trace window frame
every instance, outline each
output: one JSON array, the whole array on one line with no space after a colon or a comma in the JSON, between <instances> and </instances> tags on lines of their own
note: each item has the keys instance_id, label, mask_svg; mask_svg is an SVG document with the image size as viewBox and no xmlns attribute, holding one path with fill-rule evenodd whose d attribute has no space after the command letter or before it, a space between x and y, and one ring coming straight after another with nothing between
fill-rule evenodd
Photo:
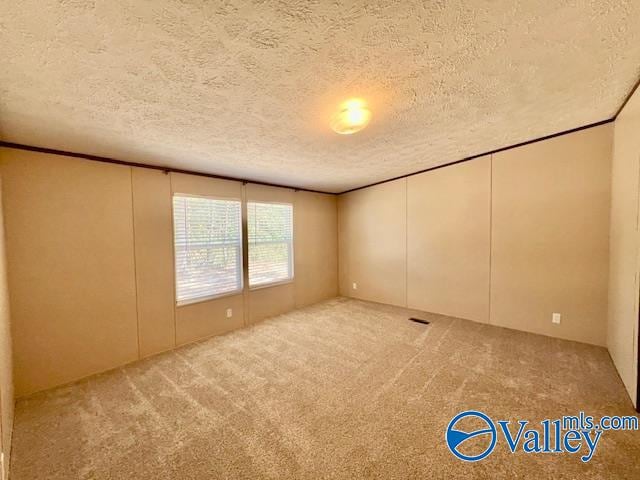
<instances>
[{"instance_id":1,"label":"window frame","mask_svg":"<svg viewBox=\"0 0 640 480\"><path fill-rule=\"evenodd\" d=\"M290 284L295 281L295 245L294 212L295 208L293 202L254 200L246 199L247 241L247 284L249 291L259 290L267 288ZM249 221L249 203L257 204L278 205L291 206L291 232L289 264L289 268L291 275L286 279L262 283L255 285L251 285L249 272L250 264L250 245L248 229Z\"/></svg>"},{"instance_id":2,"label":"window frame","mask_svg":"<svg viewBox=\"0 0 640 480\"><path fill-rule=\"evenodd\" d=\"M174 286L174 298L176 307L181 307L209 301L222 298L239 295L244 292L244 239L243 216L243 198L208 195L202 195L174 192L172 192L171 202L172 234L174 276L173 274ZM236 202L240 204L239 221L240 232L239 243L239 288L232 291L183 300L178 300L178 292L177 288L178 284L176 263L175 218L174 201L175 197L198 198L212 200Z\"/></svg>"}]
</instances>

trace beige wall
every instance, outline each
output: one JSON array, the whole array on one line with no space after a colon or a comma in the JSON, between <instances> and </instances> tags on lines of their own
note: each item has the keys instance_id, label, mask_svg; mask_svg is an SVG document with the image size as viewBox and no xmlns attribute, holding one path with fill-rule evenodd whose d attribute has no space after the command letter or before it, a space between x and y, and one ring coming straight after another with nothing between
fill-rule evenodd
<instances>
[{"instance_id":1,"label":"beige wall","mask_svg":"<svg viewBox=\"0 0 640 480\"><path fill-rule=\"evenodd\" d=\"M339 196L340 268L340 291L344 295L385 303L402 305L536 333L601 345L605 344L607 298L609 190L612 126L607 124L451 166ZM550 323L554 311L563 314L560 326ZM358 281L358 291L353 291L350 284Z\"/></svg>"},{"instance_id":2,"label":"beige wall","mask_svg":"<svg viewBox=\"0 0 640 480\"><path fill-rule=\"evenodd\" d=\"M417 175L408 178L407 229L408 307L483 322L489 321L489 281L491 156Z\"/></svg>"},{"instance_id":3,"label":"beige wall","mask_svg":"<svg viewBox=\"0 0 640 480\"><path fill-rule=\"evenodd\" d=\"M176 306L175 315L176 343L181 345L212 336L224 333L245 326L245 304L242 293L209 300L202 302ZM242 183L199 176L169 173L172 194L187 194L241 200L243 196L243 187ZM172 227L169 231L170 237L162 243L172 245L173 240ZM171 209L163 211L168 220L172 223L172 216ZM169 278L173 289L174 283L173 263ZM232 316L228 319L225 312L231 308ZM173 262L173 250L171 246L171 257Z\"/></svg>"},{"instance_id":4,"label":"beige wall","mask_svg":"<svg viewBox=\"0 0 640 480\"><path fill-rule=\"evenodd\" d=\"M346 296L383 303L406 306L406 219L407 179L402 179L345 194L340 196L338 201L339 207L338 229L339 235L339 265L340 293ZM353 283L357 283L357 289L353 289Z\"/></svg>"},{"instance_id":5,"label":"beige wall","mask_svg":"<svg viewBox=\"0 0 640 480\"><path fill-rule=\"evenodd\" d=\"M5 214L6 241L12 321L16 394L22 395L64 383L136 360L138 356L131 180L131 168L34 153L3 149L0 153Z\"/></svg>"},{"instance_id":6,"label":"beige wall","mask_svg":"<svg viewBox=\"0 0 640 480\"><path fill-rule=\"evenodd\" d=\"M0 434L0 445L4 460L2 467L2 479L8 478L11 448L11 442L13 427L14 405L14 392L12 366L12 347L10 325L10 313L5 248L5 240L2 202L0 194Z\"/></svg>"},{"instance_id":7,"label":"beige wall","mask_svg":"<svg viewBox=\"0 0 640 480\"><path fill-rule=\"evenodd\" d=\"M338 293L338 286L336 280L338 276L337 197L301 191L297 191L295 195L294 223L295 265L295 290L296 309L325 299L335 297Z\"/></svg>"},{"instance_id":8,"label":"beige wall","mask_svg":"<svg viewBox=\"0 0 640 480\"><path fill-rule=\"evenodd\" d=\"M640 236L638 232L638 207L640 187L639 181L640 167L640 89L636 91L618 117L615 123L612 174L612 197L611 210L609 302L607 344L612 358L633 402L637 405L636 391L638 354L638 323L639 273L638 258L640 251Z\"/></svg>"},{"instance_id":9,"label":"beige wall","mask_svg":"<svg viewBox=\"0 0 640 480\"><path fill-rule=\"evenodd\" d=\"M244 326L244 303L242 293L201 302L178 306L176 308L176 344L181 345L212 336L226 333ZM226 309L232 309L232 317L226 318Z\"/></svg>"},{"instance_id":10,"label":"beige wall","mask_svg":"<svg viewBox=\"0 0 640 480\"><path fill-rule=\"evenodd\" d=\"M99 372L163 350L245 326L275 314L333 296L337 289L337 252L339 256L340 292L344 295L486 321L491 297L489 323L604 345L608 248L602 225L607 223L611 125L605 125L454 166L375 186L338 197L251 185L190 175L175 174L0 148L0 168L5 184L4 193L15 356L16 392L23 395ZM294 203L295 280L291 283L176 308L174 298L171 192ZM613 358L616 341L633 335L619 333L614 326L608 329ZM557 327L550 323L551 312L563 313L563 323ZM490 259L491 296L486 282ZM487 194L493 202L488 219ZM233 308L232 318L225 317L226 308ZM442 286L458 278L448 289Z\"/></svg>"},{"instance_id":11,"label":"beige wall","mask_svg":"<svg viewBox=\"0 0 640 480\"><path fill-rule=\"evenodd\" d=\"M248 312L248 323L253 324L266 318L284 313L295 308L295 291L294 282L264 288L260 287L248 290L246 295ZM247 184L245 190L245 197L247 202L267 202L295 204L295 192L290 189L269 187L261 185ZM294 252L294 262L297 254L302 252ZM294 280L296 273L294 264ZM299 213L306 216L306 212Z\"/></svg>"},{"instance_id":12,"label":"beige wall","mask_svg":"<svg viewBox=\"0 0 640 480\"><path fill-rule=\"evenodd\" d=\"M498 153L493 156L492 202L491 303L491 324L567 339L605 346L608 273L608 239L612 126L608 124ZM552 324L551 319L554 312L562 314L560 325Z\"/></svg>"},{"instance_id":13,"label":"beige wall","mask_svg":"<svg viewBox=\"0 0 640 480\"><path fill-rule=\"evenodd\" d=\"M192 175L177 174L51 155L0 148L0 172L3 176L9 276L14 340L16 393L21 396L78 379L180 345L227 332L279 313L333 296L337 290L337 253L336 196L262 187ZM292 283L182 306L175 307L173 244L171 200L172 193L238 198L246 197L273 201L286 200L294 204L296 277ZM232 317L225 316L227 308L232 308ZM323 232L312 239L310 232Z\"/></svg>"},{"instance_id":14,"label":"beige wall","mask_svg":"<svg viewBox=\"0 0 640 480\"><path fill-rule=\"evenodd\" d=\"M172 243L173 234L171 218L166 212L171 211L171 189L168 175L159 171L141 168L132 168L133 210L136 284L137 292L138 338L141 358L146 356L174 348L176 339L174 312L173 252Z\"/></svg>"}]
</instances>

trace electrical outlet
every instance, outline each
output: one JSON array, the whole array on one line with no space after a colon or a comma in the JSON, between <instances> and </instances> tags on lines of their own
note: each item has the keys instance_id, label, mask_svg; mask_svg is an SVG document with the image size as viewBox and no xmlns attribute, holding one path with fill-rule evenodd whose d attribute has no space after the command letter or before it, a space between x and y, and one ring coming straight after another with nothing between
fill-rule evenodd
<instances>
[{"instance_id":1,"label":"electrical outlet","mask_svg":"<svg viewBox=\"0 0 640 480\"><path fill-rule=\"evenodd\" d=\"M560 324L561 322L561 314L559 313L553 313L552 316L552 323L556 324Z\"/></svg>"},{"instance_id":2,"label":"electrical outlet","mask_svg":"<svg viewBox=\"0 0 640 480\"><path fill-rule=\"evenodd\" d=\"M357 290L357 283L355 282L353 282L352 286L353 290Z\"/></svg>"},{"instance_id":3,"label":"electrical outlet","mask_svg":"<svg viewBox=\"0 0 640 480\"><path fill-rule=\"evenodd\" d=\"M227 318L231 318L233 314L231 307L230 309L229 307L226 311L226 316Z\"/></svg>"}]
</instances>

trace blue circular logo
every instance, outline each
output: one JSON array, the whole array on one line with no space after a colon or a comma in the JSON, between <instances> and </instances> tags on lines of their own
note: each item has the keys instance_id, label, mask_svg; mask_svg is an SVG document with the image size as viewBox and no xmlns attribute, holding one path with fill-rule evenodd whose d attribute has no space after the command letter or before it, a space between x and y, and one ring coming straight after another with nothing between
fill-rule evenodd
<instances>
[{"instance_id":1,"label":"blue circular logo","mask_svg":"<svg viewBox=\"0 0 640 480\"><path fill-rule=\"evenodd\" d=\"M446 431L446 441L449 449L455 456L464 461L473 462L481 460L488 456L494 450L497 439L497 434L495 426L492 421L486 414L476 411L465 411L455 416L450 422ZM465 455L459 451L461 446L468 440L483 435L487 437L487 448L479 454L471 455ZM482 427L469 433L455 428L458 423L462 420L470 417L480 420Z\"/></svg>"}]
</instances>

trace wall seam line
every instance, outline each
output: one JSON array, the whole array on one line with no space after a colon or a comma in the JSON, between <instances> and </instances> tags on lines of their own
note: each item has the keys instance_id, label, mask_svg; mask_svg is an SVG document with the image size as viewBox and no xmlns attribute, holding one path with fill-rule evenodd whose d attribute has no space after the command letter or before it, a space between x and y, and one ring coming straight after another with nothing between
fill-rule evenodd
<instances>
[{"instance_id":1,"label":"wall seam line","mask_svg":"<svg viewBox=\"0 0 640 480\"><path fill-rule=\"evenodd\" d=\"M340 216L339 199L337 195L335 198L336 230L336 287L335 291L337 296L341 296L341 290L340 285L341 275L340 254L341 250L340 243Z\"/></svg>"},{"instance_id":2,"label":"wall seam line","mask_svg":"<svg viewBox=\"0 0 640 480\"><path fill-rule=\"evenodd\" d=\"M487 321L490 326L492 323L491 315L492 307L492 298L491 294L492 288L492 261L493 239L492 235L493 227L493 155L491 153L490 158L489 193L489 261L489 265L488 305L488 316Z\"/></svg>"},{"instance_id":3,"label":"wall seam line","mask_svg":"<svg viewBox=\"0 0 640 480\"><path fill-rule=\"evenodd\" d=\"M135 297L136 313L137 341L138 359L141 359L140 330L139 313L138 280L137 268L136 245L135 213L135 207L133 179L133 167L129 167L130 173L131 201L132 223L133 254L134 279Z\"/></svg>"},{"instance_id":4,"label":"wall seam line","mask_svg":"<svg viewBox=\"0 0 640 480\"><path fill-rule=\"evenodd\" d=\"M408 287L409 289L408 280L408 245L409 241L408 230L408 207L409 209L408 200L408 183L409 179L405 177L405 308L409 308L408 297Z\"/></svg>"},{"instance_id":5,"label":"wall seam line","mask_svg":"<svg viewBox=\"0 0 640 480\"><path fill-rule=\"evenodd\" d=\"M169 199L171 214L170 212L171 220L171 241L172 263L172 269L173 275L172 284L173 286L172 291L173 309L174 337L174 349L178 347L177 340L177 309L176 286L176 272L175 249L175 230L173 208L173 175L169 172L165 172L169 177Z\"/></svg>"},{"instance_id":6,"label":"wall seam line","mask_svg":"<svg viewBox=\"0 0 640 480\"><path fill-rule=\"evenodd\" d=\"M296 247L295 245L297 236L295 232L296 226L297 224L296 215L298 215L298 210L297 205L299 197L298 194L298 190L294 190L293 195L292 210L292 231L293 239L292 244L293 260L292 264L294 280L293 278L294 304L294 309L298 309L298 282L296 282L296 272L295 261L297 257L296 254Z\"/></svg>"},{"instance_id":7,"label":"wall seam line","mask_svg":"<svg viewBox=\"0 0 640 480\"><path fill-rule=\"evenodd\" d=\"M640 251L637 247L639 238L640 226L640 195L636 195L635 203L636 211L636 229L635 233L636 247L636 262L634 276L634 307L632 355L632 366L633 376L636 382L636 398L632 400L637 412L640 405L639 401L640 391L640 381L638 369L639 359L638 349L640 314L640 303L639 280L640 274L639 270L640 266ZM636 165L638 169L638 176L636 185L637 189L636 191L640 192L640 153L637 159Z\"/></svg>"}]
</instances>

